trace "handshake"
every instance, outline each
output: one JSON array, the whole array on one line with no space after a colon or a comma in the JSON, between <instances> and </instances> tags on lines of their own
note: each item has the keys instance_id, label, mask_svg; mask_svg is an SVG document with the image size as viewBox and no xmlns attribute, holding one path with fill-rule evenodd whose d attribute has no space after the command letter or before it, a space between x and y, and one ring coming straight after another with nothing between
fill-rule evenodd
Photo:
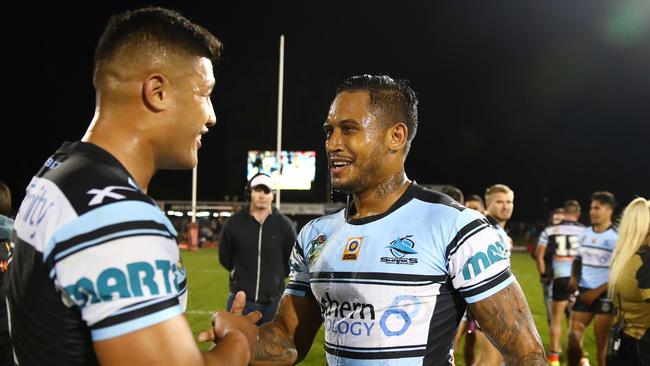
<instances>
[{"instance_id":1,"label":"handshake","mask_svg":"<svg viewBox=\"0 0 650 366\"><path fill-rule=\"evenodd\" d=\"M255 324L263 317L259 311L254 311L247 314L243 314L246 303L246 294L240 290L236 295L230 311L218 311L212 315L212 327L198 334L198 342L214 342L213 346L209 351L204 353L205 358L214 360L214 364L233 365L253 365L257 366L268 365L291 365L296 361L297 353L290 360L286 359L280 362L272 361L257 361L261 358L269 359L265 357L258 357L264 348L274 347L274 339L264 339L259 345L260 337L260 332L264 332L264 328L269 328L274 325L268 322L266 327L259 327ZM277 329L269 329L268 333L273 334Z\"/></svg>"}]
</instances>

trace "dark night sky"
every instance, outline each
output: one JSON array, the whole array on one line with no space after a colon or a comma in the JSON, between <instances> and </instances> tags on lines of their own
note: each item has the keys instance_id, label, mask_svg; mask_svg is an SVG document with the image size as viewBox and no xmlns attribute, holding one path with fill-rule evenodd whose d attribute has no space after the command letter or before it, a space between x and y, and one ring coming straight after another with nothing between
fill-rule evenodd
<instances>
[{"instance_id":1,"label":"dark night sky","mask_svg":"<svg viewBox=\"0 0 650 366\"><path fill-rule=\"evenodd\" d=\"M311 192L284 192L283 201L324 202L327 198L323 133L320 128L337 84L348 76L365 73L385 74L410 80L420 99L419 129L406 164L409 177L421 183L454 184L467 193L482 193L487 185L499 182L509 184L516 192L515 219L524 220L546 216L546 210L572 197L587 205L592 190L610 189L625 204L635 195L650 197L650 1L569 2L557 1L512 1L476 2L442 1L365 1L163 2L154 3L175 9L214 32L225 44L222 62L215 68L217 86L213 95L218 123L203 139L199 169L199 200L222 200L224 195L242 195L247 149L275 149L278 51L280 33L286 35L283 148L318 150L317 180ZM62 141L80 139L94 113L94 95L91 82L93 48L108 17L113 13L151 3L113 1L106 4L24 5L18 11L18 27L6 34L5 55L11 95L1 128L6 160L0 178L10 185L18 201L30 178ZM191 172L159 172L148 192L157 199L191 199ZM14 124L16 132L8 132L8 124Z\"/></svg>"}]
</instances>

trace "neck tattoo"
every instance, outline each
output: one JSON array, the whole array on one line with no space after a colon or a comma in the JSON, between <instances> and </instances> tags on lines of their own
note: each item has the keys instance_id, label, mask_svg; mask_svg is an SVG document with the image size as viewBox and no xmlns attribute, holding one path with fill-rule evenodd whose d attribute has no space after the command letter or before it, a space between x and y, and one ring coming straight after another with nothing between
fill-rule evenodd
<instances>
[{"instance_id":1,"label":"neck tattoo","mask_svg":"<svg viewBox=\"0 0 650 366\"><path fill-rule=\"evenodd\" d=\"M388 179L388 181L379 184L376 189L375 194L375 198L382 199L386 198L390 194L398 190L402 185L404 181L404 172L399 172Z\"/></svg>"}]
</instances>

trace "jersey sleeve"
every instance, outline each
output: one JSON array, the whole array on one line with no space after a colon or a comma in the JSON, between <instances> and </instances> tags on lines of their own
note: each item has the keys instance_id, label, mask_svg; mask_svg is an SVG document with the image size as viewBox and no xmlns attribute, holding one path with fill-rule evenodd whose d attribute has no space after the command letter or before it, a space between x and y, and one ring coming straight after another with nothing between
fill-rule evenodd
<instances>
[{"instance_id":1,"label":"jersey sleeve","mask_svg":"<svg viewBox=\"0 0 650 366\"><path fill-rule=\"evenodd\" d=\"M506 249L507 243L503 243L497 232L483 216L471 210L463 210L456 220L454 234L447 247L448 269L454 287L458 290L467 303L472 303L485 299L504 288L513 282L515 278L511 273Z\"/></svg>"},{"instance_id":2,"label":"jersey sleeve","mask_svg":"<svg viewBox=\"0 0 650 366\"><path fill-rule=\"evenodd\" d=\"M68 306L78 306L82 318L90 328L93 341L108 339L145 328L169 319L183 312L182 302L186 291L185 272L178 254L175 230L157 207L139 202L126 202L107 206L87 213L59 230L52 238L44 255L46 265L50 270L49 274L62 294L62 300Z\"/></svg>"},{"instance_id":3,"label":"jersey sleeve","mask_svg":"<svg viewBox=\"0 0 650 366\"><path fill-rule=\"evenodd\" d=\"M539 246L547 246L548 244L549 237L548 232L549 231L545 228L542 232L539 238L538 243Z\"/></svg>"},{"instance_id":4,"label":"jersey sleeve","mask_svg":"<svg viewBox=\"0 0 650 366\"><path fill-rule=\"evenodd\" d=\"M294 244L289 260L290 273L289 276L289 282L284 292L286 294L301 297L313 297L309 280L309 265L308 258L305 254L306 249L311 254L314 250L318 250L318 246L322 245L324 241L324 236L320 235L310 240L309 235L310 231L308 223L301 231Z\"/></svg>"}]
</instances>

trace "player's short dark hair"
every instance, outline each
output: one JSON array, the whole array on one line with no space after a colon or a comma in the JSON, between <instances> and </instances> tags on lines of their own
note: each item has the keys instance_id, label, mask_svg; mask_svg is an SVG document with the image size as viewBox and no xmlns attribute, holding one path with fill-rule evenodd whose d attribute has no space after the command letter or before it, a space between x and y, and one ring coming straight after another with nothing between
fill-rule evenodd
<instances>
[{"instance_id":1,"label":"player's short dark hair","mask_svg":"<svg viewBox=\"0 0 650 366\"><path fill-rule=\"evenodd\" d=\"M476 201L480 202L481 206L484 207L485 207L484 201L483 200L481 196L476 194L469 194L471 195L467 195L465 199L465 203L469 201Z\"/></svg>"},{"instance_id":2,"label":"player's short dark hair","mask_svg":"<svg viewBox=\"0 0 650 366\"><path fill-rule=\"evenodd\" d=\"M464 197L462 191L458 188L454 186L448 186L450 185L446 186L442 186L441 192L449 196L456 201L462 204L464 203Z\"/></svg>"},{"instance_id":3,"label":"player's short dark hair","mask_svg":"<svg viewBox=\"0 0 650 366\"><path fill-rule=\"evenodd\" d=\"M9 188L4 182L0 181L0 214L5 216L9 216L11 212L12 203L11 198L11 193Z\"/></svg>"},{"instance_id":4,"label":"player's short dark hair","mask_svg":"<svg viewBox=\"0 0 650 366\"><path fill-rule=\"evenodd\" d=\"M613 211L616 207L616 202L615 197L611 192L605 191L595 191L591 196L591 201L597 201L604 205L608 205Z\"/></svg>"},{"instance_id":5,"label":"player's short dark hair","mask_svg":"<svg viewBox=\"0 0 650 366\"><path fill-rule=\"evenodd\" d=\"M417 97L407 80L399 79L394 79L387 75L371 75L365 74L348 78L338 86L336 93L347 92L366 91L369 95L369 104L370 109L377 119L388 126L398 122L402 122L408 127L408 132L407 141L405 147L405 156L408 152L412 141L416 134L418 124Z\"/></svg>"},{"instance_id":6,"label":"player's short dark hair","mask_svg":"<svg viewBox=\"0 0 650 366\"><path fill-rule=\"evenodd\" d=\"M102 61L111 59L121 47L127 46L137 49L151 49L188 55L206 57L216 63L221 53L222 45L218 39L203 27L192 22L175 11L159 7L146 7L112 16L99 40L95 53L94 62L94 71L96 76Z\"/></svg>"},{"instance_id":7,"label":"player's short dark hair","mask_svg":"<svg viewBox=\"0 0 650 366\"><path fill-rule=\"evenodd\" d=\"M581 211L581 206L577 200L568 200L564 202L563 207L563 211L568 214L573 215L579 215Z\"/></svg>"}]
</instances>

